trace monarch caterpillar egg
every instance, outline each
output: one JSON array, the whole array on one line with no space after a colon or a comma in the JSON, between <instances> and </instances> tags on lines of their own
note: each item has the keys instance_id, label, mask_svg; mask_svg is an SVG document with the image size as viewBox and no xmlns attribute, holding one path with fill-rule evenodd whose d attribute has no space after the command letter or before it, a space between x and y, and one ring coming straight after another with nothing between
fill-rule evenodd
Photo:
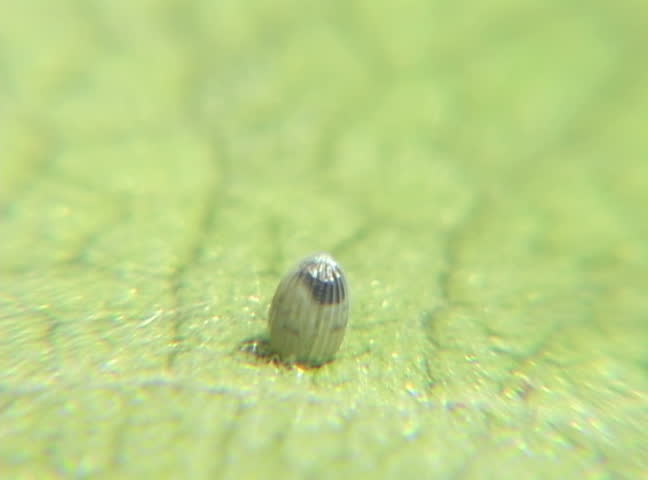
<instances>
[{"instance_id":1,"label":"monarch caterpillar egg","mask_svg":"<svg viewBox=\"0 0 648 480\"><path fill-rule=\"evenodd\" d=\"M348 321L349 303L349 291L345 275L336 261L328 253L319 253L306 258L283 277L276 290L269 310L270 346L284 361L301 363L311 365L320 365L333 359L343 340Z\"/></svg>"}]
</instances>

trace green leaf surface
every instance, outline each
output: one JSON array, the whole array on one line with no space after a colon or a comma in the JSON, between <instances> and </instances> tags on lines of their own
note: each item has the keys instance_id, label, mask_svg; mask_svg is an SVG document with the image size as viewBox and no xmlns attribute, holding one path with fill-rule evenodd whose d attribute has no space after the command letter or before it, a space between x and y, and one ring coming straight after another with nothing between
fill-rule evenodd
<instances>
[{"instance_id":1,"label":"green leaf surface","mask_svg":"<svg viewBox=\"0 0 648 480\"><path fill-rule=\"evenodd\" d=\"M648 41L646 2L446 1L367 2L227 1L28 1L0 5L0 477L4 478L376 479L435 478L641 478L648 470L648 220L648 67L642 56ZM336 360L318 369L288 368L247 353L246 342L267 335L266 310L280 276L305 254L329 250L346 269L352 291L351 326Z\"/></svg>"}]
</instances>

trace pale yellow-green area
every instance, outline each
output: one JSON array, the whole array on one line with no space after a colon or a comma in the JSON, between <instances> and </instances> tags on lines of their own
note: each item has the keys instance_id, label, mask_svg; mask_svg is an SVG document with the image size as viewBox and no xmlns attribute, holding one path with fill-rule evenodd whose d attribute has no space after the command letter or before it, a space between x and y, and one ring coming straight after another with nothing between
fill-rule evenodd
<instances>
[{"instance_id":1,"label":"pale yellow-green area","mask_svg":"<svg viewBox=\"0 0 648 480\"><path fill-rule=\"evenodd\" d=\"M523 479L640 479L648 470L648 134L647 2L639 1L321 1L4 1L0 6L0 479L96 478L215 479ZM317 370L278 367L242 351L244 342L265 336L267 306L282 272L305 254L329 250L345 267L353 294L351 325L336 361Z\"/></svg>"}]
</instances>

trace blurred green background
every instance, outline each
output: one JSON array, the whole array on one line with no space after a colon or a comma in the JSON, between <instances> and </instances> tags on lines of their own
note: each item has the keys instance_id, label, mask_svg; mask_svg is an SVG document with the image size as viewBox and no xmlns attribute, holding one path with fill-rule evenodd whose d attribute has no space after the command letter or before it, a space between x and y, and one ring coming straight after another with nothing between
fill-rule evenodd
<instances>
[{"instance_id":1,"label":"blurred green background","mask_svg":"<svg viewBox=\"0 0 648 480\"><path fill-rule=\"evenodd\" d=\"M640 478L648 470L648 298L648 166L648 70L643 54L648 43L648 3L637 1L330 1L30 1L0 5L0 478L277 478L286 479L393 478ZM314 371L267 364L241 350L246 340L265 336L267 306L280 277L298 258L321 249L332 252L347 271L353 295L351 325L336 361Z\"/></svg>"}]
</instances>

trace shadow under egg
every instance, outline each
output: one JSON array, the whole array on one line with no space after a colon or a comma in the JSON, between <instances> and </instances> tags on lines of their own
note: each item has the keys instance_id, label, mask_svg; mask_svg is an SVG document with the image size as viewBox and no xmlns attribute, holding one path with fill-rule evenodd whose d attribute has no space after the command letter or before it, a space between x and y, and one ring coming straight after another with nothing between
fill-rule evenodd
<instances>
[{"instance_id":1,"label":"shadow under egg","mask_svg":"<svg viewBox=\"0 0 648 480\"><path fill-rule=\"evenodd\" d=\"M249 359L248 363L257 365L264 364L287 368L298 368L301 370L317 370L328 362L315 365L292 361L287 361L281 358L279 354L275 352L271 349L270 341L267 335L257 335L243 340L238 345L237 351L241 352Z\"/></svg>"}]
</instances>

